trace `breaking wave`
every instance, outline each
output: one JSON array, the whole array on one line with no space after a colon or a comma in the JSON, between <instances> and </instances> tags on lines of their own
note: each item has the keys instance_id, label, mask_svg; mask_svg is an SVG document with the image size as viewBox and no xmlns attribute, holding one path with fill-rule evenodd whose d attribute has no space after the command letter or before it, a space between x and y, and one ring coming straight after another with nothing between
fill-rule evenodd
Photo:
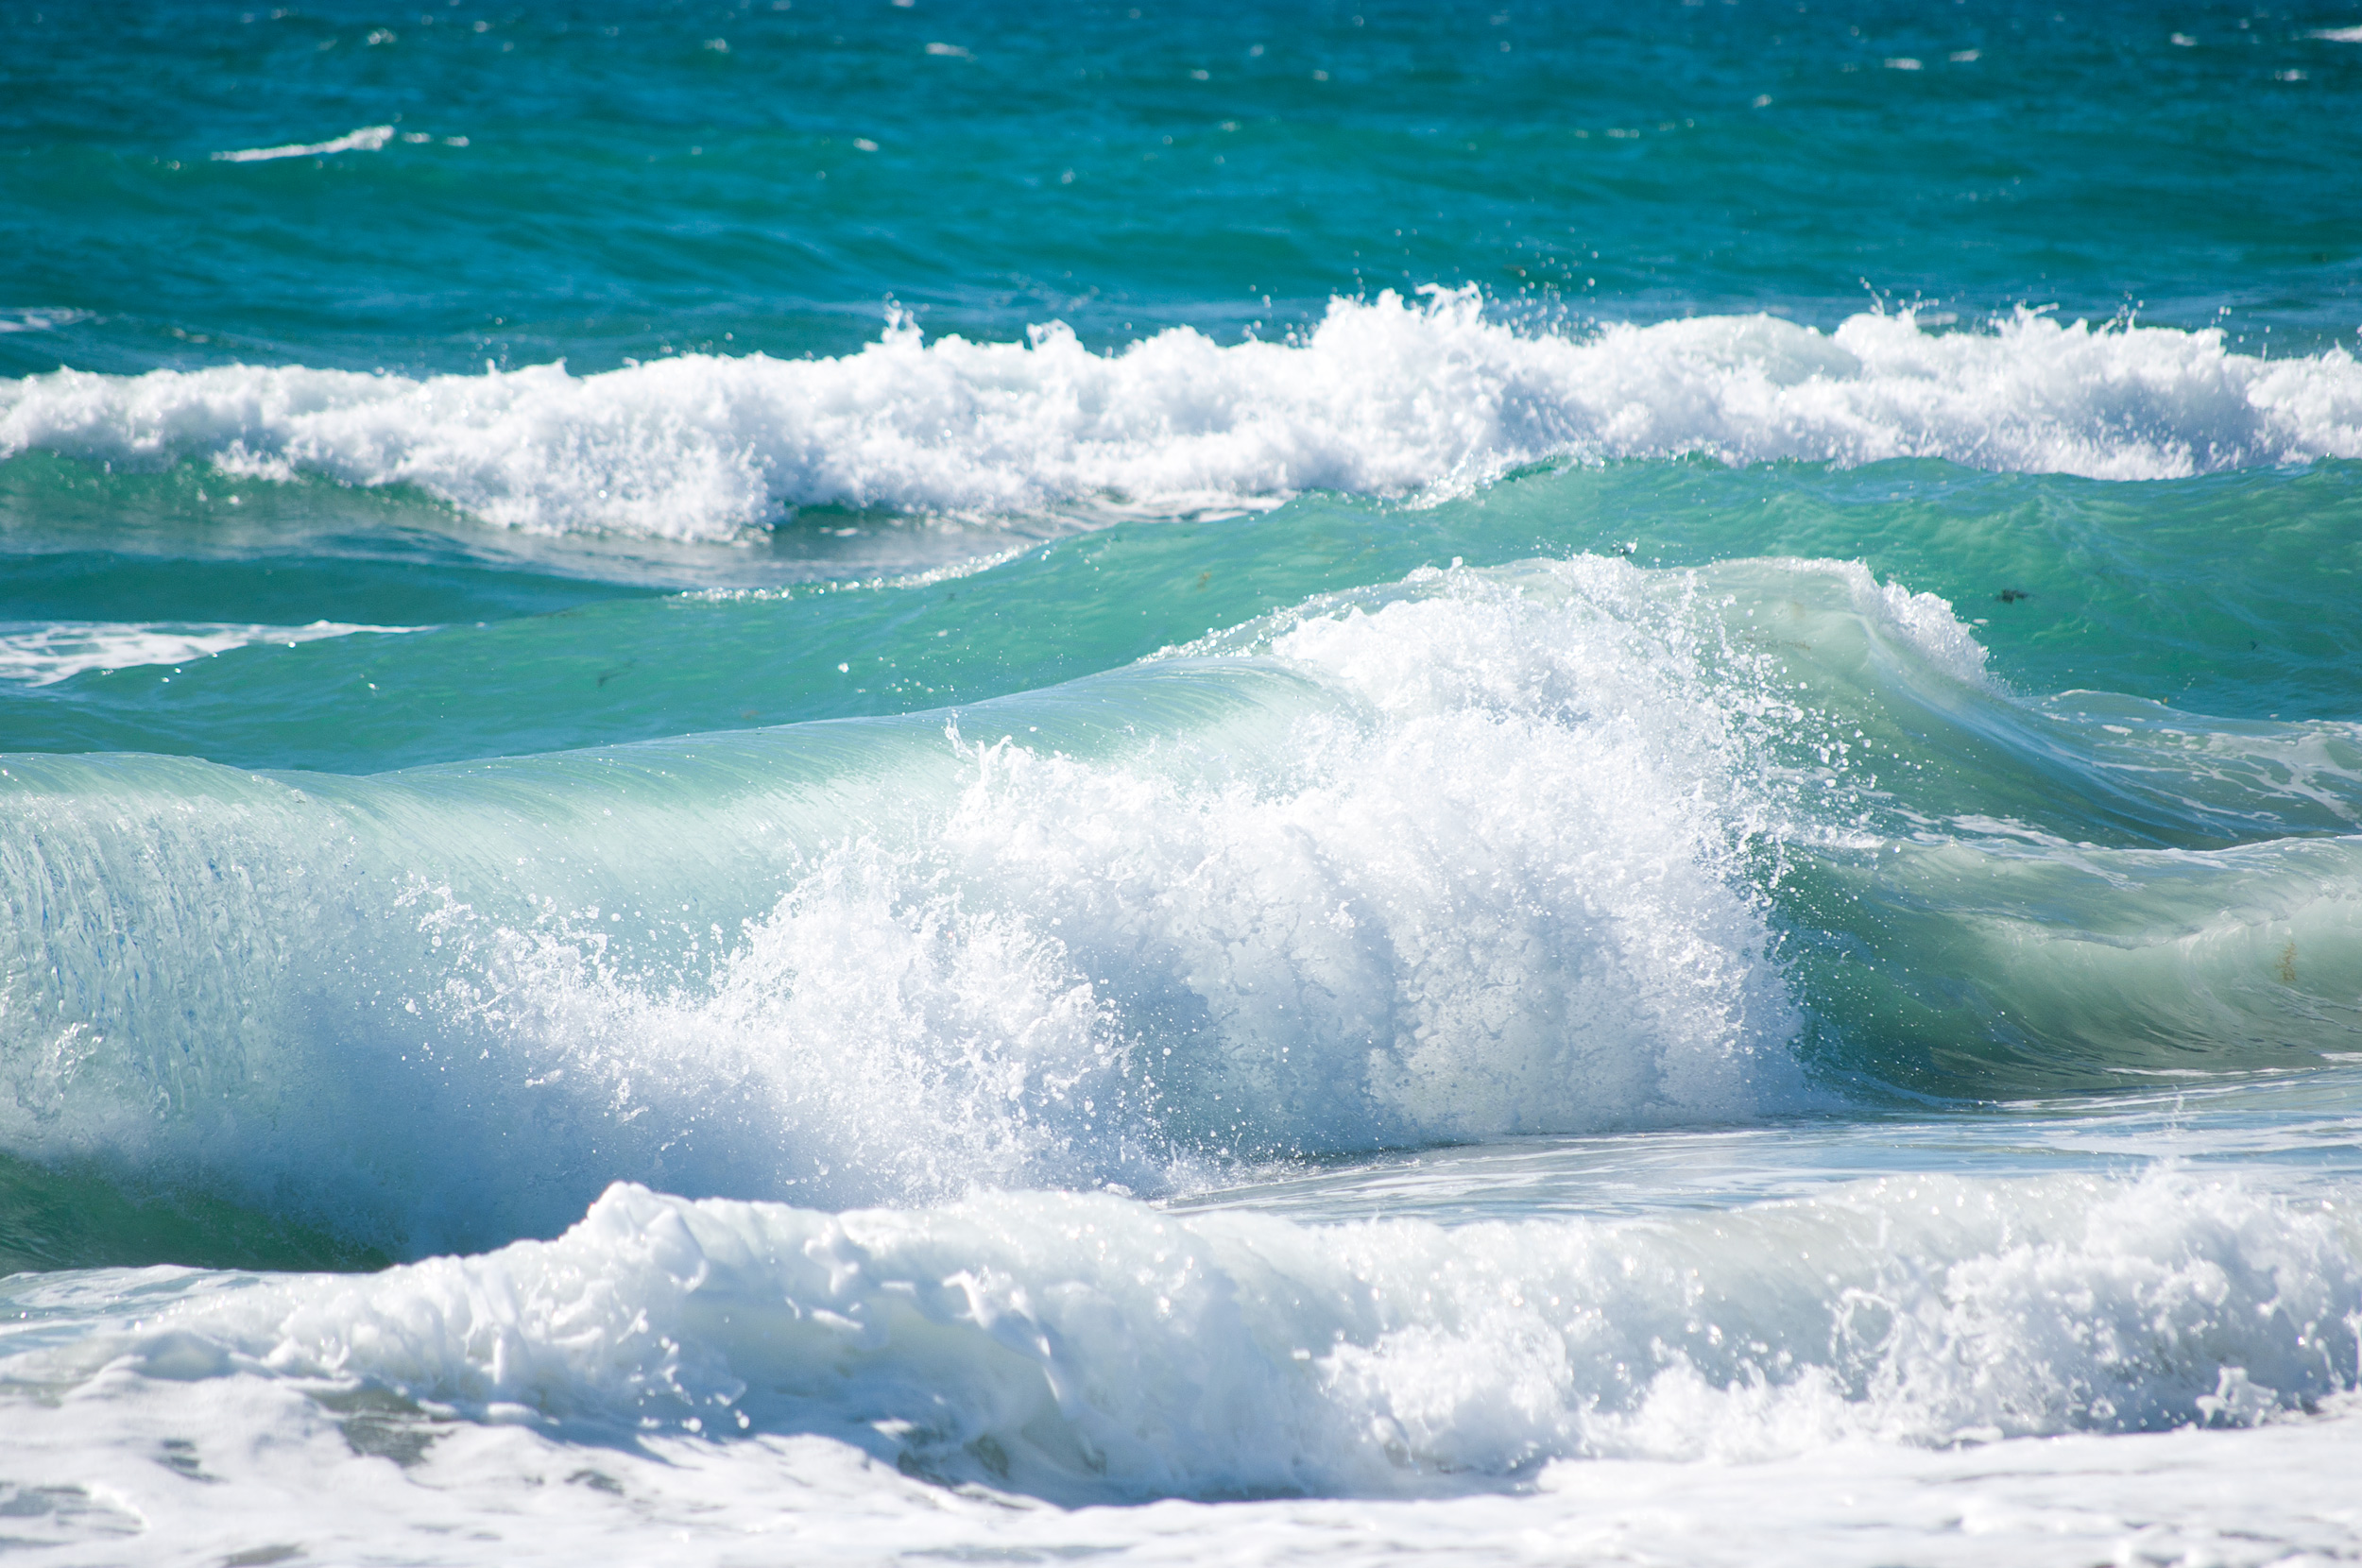
<instances>
[{"instance_id":1,"label":"breaking wave","mask_svg":"<svg viewBox=\"0 0 2362 1568\"><path fill-rule=\"evenodd\" d=\"M251 775L178 758L10 759L0 779L10 831L0 841L0 1138L13 1154L204 1187L400 1253L547 1233L619 1173L693 1192L837 1203L940 1201L990 1185L1174 1187L1246 1163L1499 1134L1723 1122L1792 1108L1807 1099L1789 1044L1798 1025L1743 859L1778 833L1765 788L1747 775L1769 680L1683 579L1593 557L1498 574L1438 571L1242 630L1239 656L1173 658L947 715L817 724L358 779ZM1909 596L1881 593L1855 570L1868 612L1884 623Z\"/></svg>"},{"instance_id":2,"label":"breaking wave","mask_svg":"<svg viewBox=\"0 0 2362 1568\"><path fill-rule=\"evenodd\" d=\"M1426 1494L1515 1484L1565 1458L1762 1459L1851 1443L1947 1445L2020 1436L2251 1424L2302 1415L2356 1388L2362 1240L2352 1212L2161 1168L2141 1176L1993 1181L1933 1175L1855 1184L1808 1200L1642 1219L1550 1219L1444 1228L1412 1219L1317 1227L1244 1214L1177 1216L1108 1195L1004 1194L936 1210L830 1213L610 1188L563 1237L352 1278L149 1281L124 1316L64 1346L0 1356L0 1384L68 1389L101 1375L190 1382L244 1373L385 1390L426 1416L537 1422L578 1433L828 1436L916 1474L1082 1503L1162 1495Z\"/></svg>"},{"instance_id":3,"label":"breaking wave","mask_svg":"<svg viewBox=\"0 0 2362 1568\"><path fill-rule=\"evenodd\" d=\"M1332 301L1324 319L1293 342L1225 345L1178 328L1108 353L1092 352L1061 324L1034 328L1025 343L930 342L905 320L856 354L805 361L693 355L579 377L559 365L420 379L310 368L236 366L116 376L65 370L0 384L0 456L38 449L126 465L203 460L240 477L321 476L354 486L408 485L490 523L524 530L720 540L800 505L837 503L980 516L1112 503L1158 513L1262 505L1309 489L1408 497L1476 486L1527 463L1705 453L1737 463L1788 459L1855 464L1905 456L1941 457L1972 467L2134 480L2362 454L2362 369L2343 349L2280 362L2232 353L2218 332L2066 324L2024 310L1987 332L1929 332L1908 314L1857 315L1828 333L1764 315L1705 317L1576 334L1522 332L1487 318L1474 291Z\"/></svg>"}]
</instances>

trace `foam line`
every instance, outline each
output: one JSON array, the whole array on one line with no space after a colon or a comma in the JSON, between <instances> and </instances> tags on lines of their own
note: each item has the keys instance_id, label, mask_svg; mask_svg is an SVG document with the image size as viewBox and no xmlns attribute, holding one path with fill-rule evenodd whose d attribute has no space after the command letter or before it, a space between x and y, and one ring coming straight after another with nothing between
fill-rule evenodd
<instances>
[{"instance_id":1,"label":"foam line","mask_svg":"<svg viewBox=\"0 0 2362 1568\"><path fill-rule=\"evenodd\" d=\"M216 152L212 155L214 162L252 162L308 156L325 156L350 151L378 151L388 144L395 133L391 125L383 125L358 128L342 136L314 144L295 144Z\"/></svg>"},{"instance_id":2,"label":"foam line","mask_svg":"<svg viewBox=\"0 0 2362 1568\"><path fill-rule=\"evenodd\" d=\"M1337 301L1300 342L1223 345L1185 328L1100 354L1053 323L1018 343L927 342L905 321L856 354L807 361L694 355L580 377L556 365L418 379L299 367L230 366L120 377L65 370L0 384L0 456L38 449L124 464L204 460L241 477L316 475L356 486L412 485L488 522L522 529L718 540L798 505L836 503L936 513L1000 514L1116 503L1160 512L1270 504L1307 489L1395 496L1450 493L1531 462L1709 453L1732 462L1941 457L1974 467L2134 480L2362 454L2362 369L2345 350L2273 362L2229 351L2218 331L2090 327L2024 311L1984 332L1928 332L1908 315L1857 315L1828 333L1764 315L1707 317L1573 333L1525 332L1488 319L1472 291L1410 302L1391 294Z\"/></svg>"},{"instance_id":3,"label":"foam line","mask_svg":"<svg viewBox=\"0 0 2362 1568\"><path fill-rule=\"evenodd\" d=\"M287 646L364 632L393 635L419 628L332 622L324 620L295 626L246 623L172 622L76 622L0 623L0 680L33 686L50 685L93 669L110 670L184 663L249 645L265 644Z\"/></svg>"},{"instance_id":4,"label":"foam line","mask_svg":"<svg viewBox=\"0 0 2362 1568\"><path fill-rule=\"evenodd\" d=\"M1412 1219L1316 1227L1244 1214L1177 1216L1108 1195L1005 1194L941 1209L830 1214L774 1204L686 1201L619 1184L561 1238L362 1276L151 1283L113 1320L0 1340L0 1378L11 1386L118 1391L135 1377L163 1387L237 1375L373 1387L466 1417L632 1434L824 1435L916 1474L1083 1503L1172 1495L1412 1495L1513 1486L1565 1459L1762 1460L1830 1448L1976 1444L2010 1437L2253 1424L2296 1416L2355 1389L2362 1247L2352 1211L2157 1168L2137 1177L1983 1180L1931 1175L1854 1184L1805 1201L1621 1221L1567 1219L1443 1228Z\"/></svg>"}]
</instances>

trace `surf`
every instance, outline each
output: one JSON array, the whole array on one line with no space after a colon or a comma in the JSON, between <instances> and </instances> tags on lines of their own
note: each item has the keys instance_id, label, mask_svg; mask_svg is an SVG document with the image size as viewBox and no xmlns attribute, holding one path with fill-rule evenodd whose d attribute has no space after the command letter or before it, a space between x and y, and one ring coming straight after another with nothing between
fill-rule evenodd
<instances>
[{"instance_id":1,"label":"surf","mask_svg":"<svg viewBox=\"0 0 2362 1568\"><path fill-rule=\"evenodd\" d=\"M236 366L127 376L62 370L0 385L0 458L35 451L130 467L199 460L227 480L282 483L302 473L358 487L406 486L504 529L714 541L769 526L798 506L842 505L970 517L1110 508L1166 516L1268 505L1309 490L1404 497L1458 494L1529 464L1705 454L1735 465L1790 460L1853 464L1936 456L1976 468L2132 480L2362 455L2362 371L2342 346L2278 362L2229 350L2220 331L2062 322L2024 308L1977 331L1935 331L1906 312L1855 315L1828 332L1763 314L1563 330L1495 320L1477 291L1429 289L1426 297L1332 298L1319 319L1283 340L1224 344L1186 326L1097 352L1059 322L1034 326L1019 343L925 336L905 317L855 354L801 360L692 353L578 377L558 364L420 379L342 370Z\"/></svg>"}]
</instances>

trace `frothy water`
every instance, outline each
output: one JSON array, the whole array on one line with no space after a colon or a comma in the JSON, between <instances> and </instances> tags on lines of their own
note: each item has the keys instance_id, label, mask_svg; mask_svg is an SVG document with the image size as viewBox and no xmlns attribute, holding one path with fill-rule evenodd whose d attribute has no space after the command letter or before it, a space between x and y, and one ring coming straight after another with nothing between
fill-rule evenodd
<instances>
[{"instance_id":1,"label":"frothy water","mask_svg":"<svg viewBox=\"0 0 2362 1568\"><path fill-rule=\"evenodd\" d=\"M266 147L246 148L214 153L212 157L218 162L266 162L285 158L326 156L351 151L378 151L394 138L394 127L387 125L362 128L341 136L312 144L288 144Z\"/></svg>"},{"instance_id":2,"label":"frothy water","mask_svg":"<svg viewBox=\"0 0 2362 1568\"><path fill-rule=\"evenodd\" d=\"M1231 1561L1627 1562L1693 1568L2335 1563L2362 1552L2362 410L2348 235L2362 160L2362 63L2343 17L2087 8L1236 10L612 1L597 12L120 6L15 12L0 148L0 1546L32 1563Z\"/></svg>"},{"instance_id":3,"label":"frothy water","mask_svg":"<svg viewBox=\"0 0 2362 1568\"><path fill-rule=\"evenodd\" d=\"M1241 1215L1171 1217L1115 1197L1010 1195L947 1209L823 1214L774 1205L685 1202L618 1185L559 1240L404 1267L368 1280L243 1283L199 1275L153 1281L135 1322L8 1356L11 1382L70 1389L111 1367L193 1382L250 1367L301 1384L371 1384L454 1414L695 1434L825 1432L918 1473L1077 1502L1158 1495L1444 1493L1527 1475L1560 1458L1758 1461L1853 1442L1937 1444L2070 1432L2254 1425L2353 1392L2362 1306L2362 1238L2352 1214L2165 1174L1990 1185L1934 1176L1846 1187L1819 1200L1649 1222L1305 1227Z\"/></svg>"},{"instance_id":4,"label":"frothy water","mask_svg":"<svg viewBox=\"0 0 2362 1568\"><path fill-rule=\"evenodd\" d=\"M435 1527L368 1467L402 1465L449 1508L533 1477L560 1488L559 1540L624 1508L676 1519L700 1552L745 1537L748 1492L787 1491L789 1517L833 1554L862 1551L828 1523L847 1508L899 1530L1150 1552L1185 1519L1195 1547L1321 1529L1336 1509L1312 1500L1191 1512L970 1514L961 1494L1104 1504L1157 1497L1363 1498L1362 1525L1415 1533L1438 1521L1405 1507L1515 1487L1525 1529L1633 1528L1599 1490L1659 1484L1634 1464L1704 1466L1708 1498L1789 1508L1843 1468L1853 1508L1892 1527L1960 1489L1960 1444L1978 1474L2095 1492L2078 1474L2097 1454L2007 1439L2222 1428L2206 1447L2128 1451L2151 1465L2288 1464L2329 1482L2355 1391L2362 1243L2352 1211L2162 1171L2134 1179L1888 1179L1748 1210L1617 1221L1307 1226L1246 1215L1172 1216L1115 1197L1008 1195L945 1209L825 1214L770 1204L691 1202L618 1185L563 1237L353 1279L108 1274L4 1287L21 1321L0 1346L9 1396L63 1398L43 1461L9 1441L10 1462L35 1474L115 1448L122 1407L102 1391L139 1386L165 1463L127 1458L101 1492L26 1487L17 1507L43 1542L93 1544L134 1528L125 1505L179 1511L188 1478L252 1487L245 1446L216 1440L198 1413L227 1409L305 1475L355 1479L336 1521L291 1499L282 1527L314 1542ZM2206 1530L2220 1506L2208 1490L2125 1498L2153 1530ZM2029 1503L1989 1533L2067 1534L2049 1506ZM1654 1528L1699 1529L1705 1515L1669 1497L1650 1514ZM1458 1552L1484 1555L1500 1515L1475 1510ZM2124 1527L2105 1508L2070 1526L2083 1542ZM2334 1541L2333 1514L2278 1520Z\"/></svg>"},{"instance_id":5,"label":"frothy water","mask_svg":"<svg viewBox=\"0 0 2362 1568\"><path fill-rule=\"evenodd\" d=\"M1770 316L1711 317L1584 332L1526 332L1488 319L1473 291L1406 301L1388 290L1370 299L1337 299L1299 340L1224 345L1184 327L1101 354L1056 323L1032 329L1024 344L924 338L907 320L857 354L801 362L697 354L582 377L557 365L432 379L248 366L119 377L60 371L0 389L0 455L38 449L118 464L200 460L233 478L284 479L304 472L356 486L409 485L496 525L551 533L590 530L680 539L723 539L799 505L836 504L990 515L1112 503L1159 513L1266 504L1308 489L1407 497L1467 488L1526 464L1706 453L1733 463L1941 457L1975 467L2135 480L2362 453L2362 371L2344 349L2277 362L2229 351L2219 332L2067 324L2026 311L1985 331L1930 332L1908 314L1855 315L1828 334Z\"/></svg>"},{"instance_id":6,"label":"frothy water","mask_svg":"<svg viewBox=\"0 0 2362 1568\"><path fill-rule=\"evenodd\" d=\"M302 626L288 626L155 622L147 623L0 622L0 678L36 686L54 684L88 671L183 664L243 647L266 644L284 646L358 633L401 634L417 628L340 624L319 621Z\"/></svg>"}]
</instances>

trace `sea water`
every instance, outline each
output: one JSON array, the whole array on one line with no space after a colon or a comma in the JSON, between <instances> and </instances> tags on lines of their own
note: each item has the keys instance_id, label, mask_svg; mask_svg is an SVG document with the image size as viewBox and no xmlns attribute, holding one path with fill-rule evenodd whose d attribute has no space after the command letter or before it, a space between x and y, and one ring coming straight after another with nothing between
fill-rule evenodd
<instances>
[{"instance_id":1,"label":"sea water","mask_svg":"<svg viewBox=\"0 0 2362 1568\"><path fill-rule=\"evenodd\" d=\"M998 0L127 3L0 10L0 1548L30 1563L1510 1560L1708 1564L2325 1563L2362 1556L2362 10L2294 5L1737 3L1017 7Z\"/></svg>"}]
</instances>

